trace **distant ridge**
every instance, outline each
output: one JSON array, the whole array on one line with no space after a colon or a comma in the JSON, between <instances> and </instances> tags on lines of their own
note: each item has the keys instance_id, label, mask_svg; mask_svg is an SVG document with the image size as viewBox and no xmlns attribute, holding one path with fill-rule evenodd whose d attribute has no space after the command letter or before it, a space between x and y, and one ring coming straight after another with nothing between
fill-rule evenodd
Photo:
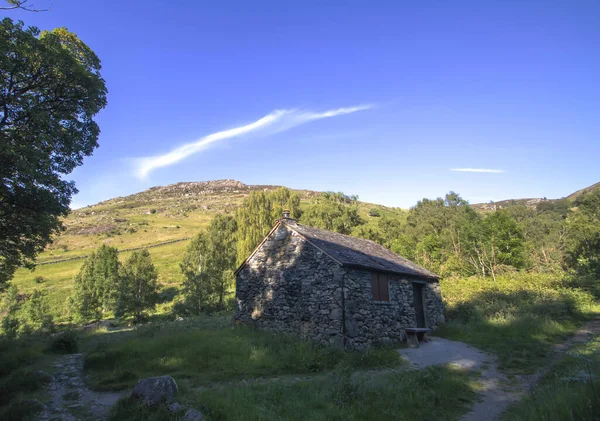
<instances>
[{"instance_id":1,"label":"distant ridge","mask_svg":"<svg viewBox=\"0 0 600 421\"><path fill-rule=\"evenodd\" d=\"M585 194L596 190L600 190L600 182L599 182L583 189L577 191L567 196L567 199L572 200L574 200Z\"/></svg>"},{"instance_id":2,"label":"distant ridge","mask_svg":"<svg viewBox=\"0 0 600 421\"><path fill-rule=\"evenodd\" d=\"M504 208L515 204L524 205L530 208L535 209L540 202L549 201L554 201L564 199L573 201L585 194L596 190L600 190L600 182L599 182L577 191L563 198L559 199L533 198L510 199L486 203L471 204L471 206L477 209L491 211Z\"/></svg>"}]
</instances>

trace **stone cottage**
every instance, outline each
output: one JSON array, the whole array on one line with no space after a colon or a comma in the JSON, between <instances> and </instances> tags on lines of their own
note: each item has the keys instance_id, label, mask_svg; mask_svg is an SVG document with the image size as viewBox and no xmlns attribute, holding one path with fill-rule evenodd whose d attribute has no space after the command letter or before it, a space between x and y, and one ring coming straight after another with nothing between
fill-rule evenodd
<instances>
[{"instance_id":1,"label":"stone cottage","mask_svg":"<svg viewBox=\"0 0 600 421\"><path fill-rule=\"evenodd\" d=\"M406 328L433 328L444 320L438 276L374 242L300 224L285 213L255 250L236 271L236 303L235 320L271 331L294 335L323 344L361 350L375 344L404 340Z\"/></svg>"}]
</instances>

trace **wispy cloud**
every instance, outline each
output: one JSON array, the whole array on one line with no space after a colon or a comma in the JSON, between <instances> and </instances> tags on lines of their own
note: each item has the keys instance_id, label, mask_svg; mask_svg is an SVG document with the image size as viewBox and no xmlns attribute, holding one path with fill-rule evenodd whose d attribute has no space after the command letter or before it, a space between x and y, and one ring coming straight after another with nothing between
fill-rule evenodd
<instances>
[{"instance_id":1,"label":"wispy cloud","mask_svg":"<svg viewBox=\"0 0 600 421\"><path fill-rule=\"evenodd\" d=\"M334 109L321 112L316 112L291 109L276 110L261 118L249 124L231 129L217 132L202 137L193 142L182 145L164 154L134 159L134 173L139 179L144 179L153 171L158 168L165 167L175 164L188 157L198 153L219 142L229 139L252 134L259 135L266 135L284 131L308 122L357 112L373 108L371 104Z\"/></svg>"},{"instance_id":2,"label":"wispy cloud","mask_svg":"<svg viewBox=\"0 0 600 421\"><path fill-rule=\"evenodd\" d=\"M454 169L450 169L450 171L461 172L466 172L485 173L504 173L505 171L500 169L496 169L476 168L452 168Z\"/></svg>"}]
</instances>

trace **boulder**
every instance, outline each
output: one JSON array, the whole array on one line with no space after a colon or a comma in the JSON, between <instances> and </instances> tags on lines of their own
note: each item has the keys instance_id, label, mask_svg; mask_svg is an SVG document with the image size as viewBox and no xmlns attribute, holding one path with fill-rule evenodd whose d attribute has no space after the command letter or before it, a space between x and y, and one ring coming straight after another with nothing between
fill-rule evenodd
<instances>
[{"instance_id":1,"label":"boulder","mask_svg":"<svg viewBox=\"0 0 600 421\"><path fill-rule=\"evenodd\" d=\"M179 412L184 410L188 407L177 402L174 402L168 406L168 410L171 412Z\"/></svg>"},{"instance_id":2,"label":"boulder","mask_svg":"<svg viewBox=\"0 0 600 421\"><path fill-rule=\"evenodd\" d=\"M187 411L182 419L182 421L205 421L205 419L202 413L192 408Z\"/></svg>"},{"instance_id":3,"label":"boulder","mask_svg":"<svg viewBox=\"0 0 600 421\"><path fill-rule=\"evenodd\" d=\"M144 404L153 406L163 402L168 404L174 401L174 398L178 391L178 387L175 381L172 377L167 375L139 380L135 386L131 394L131 398L142 400Z\"/></svg>"}]
</instances>

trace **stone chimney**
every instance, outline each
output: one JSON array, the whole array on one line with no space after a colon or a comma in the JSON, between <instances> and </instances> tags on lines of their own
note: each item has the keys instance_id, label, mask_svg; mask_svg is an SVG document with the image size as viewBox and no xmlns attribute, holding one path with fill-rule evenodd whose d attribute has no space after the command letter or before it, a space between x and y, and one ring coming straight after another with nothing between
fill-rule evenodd
<instances>
[{"instance_id":1,"label":"stone chimney","mask_svg":"<svg viewBox=\"0 0 600 421\"><path fill-rule=\"evenodd\" d=\"M290 211L286 209L284 210L283 211L283 218L286 219L290 219Z\"/></svg>"}]
</instances>

